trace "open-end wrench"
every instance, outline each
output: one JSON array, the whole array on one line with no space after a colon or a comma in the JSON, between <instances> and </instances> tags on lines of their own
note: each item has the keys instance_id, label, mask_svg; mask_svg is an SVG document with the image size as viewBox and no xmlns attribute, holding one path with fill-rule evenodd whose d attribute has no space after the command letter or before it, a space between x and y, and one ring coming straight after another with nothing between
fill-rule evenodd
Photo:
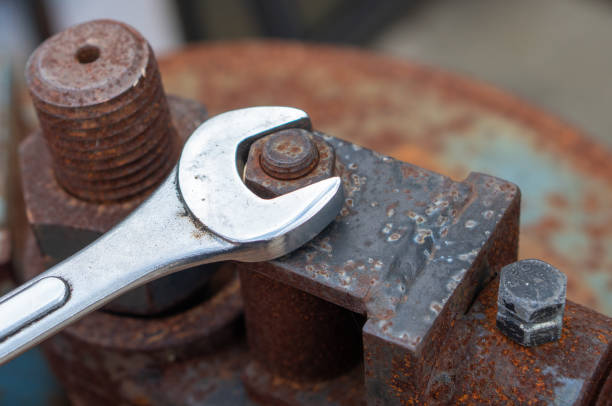
<instances>
[{"instance_id":1,"label":"open-end wrench","mask_svg":"<svg viewBox=\"0 0 612 406\"><path fill-rule=\"evenodd\" d=\"M250 143L268 133L291 127L310 128L309 116L301 110L285 107L254 107L229 112L213 117L201 125L185 143L179 162L170 175L150 197L122 222L86 248L9 293L0 299L0 364L7 361L58 331L73 321L96 309L128 290L169 274L196 265L224 260L233 260L249 262L269 260L286 254L310 240L334 219L344 203L341 182L338 177L327 179L282 196L267 200L257 197L242 182L241 175Z\"/></svg>"}]
</instances>

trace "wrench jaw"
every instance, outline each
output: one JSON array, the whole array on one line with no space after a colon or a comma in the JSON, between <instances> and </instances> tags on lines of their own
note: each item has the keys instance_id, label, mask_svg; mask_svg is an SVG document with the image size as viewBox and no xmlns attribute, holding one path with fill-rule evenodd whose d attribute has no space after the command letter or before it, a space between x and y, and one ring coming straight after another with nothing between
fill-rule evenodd
<instances>
[{"instance_id":1,"label":"wrench jaw","mask_svg":"<svg viewBox=\"0 0 612 406\"><path fill-rule=\"evenodd\" d=\"M282 206L290 205L297 201L312 200L312 205L307 207L305 211L288 221L285 227L279 228L267 234L248 240L241 241L242 247L233 254L236 260L244 262L257 262L271 260L287 254L303 245L317 235L333 221L340 211L344 203L344 196L341 179L337 177L333 177L268 201L276 201ZM270 213L275 212L270 209Z\"/></svg>"},{"instance_id":2,"label":"wrench jaw","mask_svg":"<svg viewBox=\"0 0 612 406\"><path fill-rule=\"evenodd\" d=\"M340 177L330 178L273 199L263 199L255 195L242 181L240 171L244 163L243 149L257 139L271 132L293 127L310 128L310 120L307 114L301 110L287 107L254 107L223 113L206 121L197 129L186 143L178 165L178 181L180 193L186 206L193 217L203 224L208 230L229 242L241 245L235 259L249 262L268 260L284 255L300 246L318 233L333 220L340 210L343 203L343 193Z\"/></svg>"}]
</instances>

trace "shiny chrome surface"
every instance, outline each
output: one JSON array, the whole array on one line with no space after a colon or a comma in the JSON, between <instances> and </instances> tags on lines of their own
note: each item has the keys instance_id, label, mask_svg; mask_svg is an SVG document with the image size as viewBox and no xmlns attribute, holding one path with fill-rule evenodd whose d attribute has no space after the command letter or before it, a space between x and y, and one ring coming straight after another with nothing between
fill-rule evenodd
<instances>
[{"instance_id":1,"label":"shiny chrome surface","mask_svg":"<svg viewBox=\"0 0 612 406\"><path fill-rule=\"evenodd\" d=\"M68 298L69 292L67 285L61 278L55 277L47 277L40 280L15 293L10 297L0 303L0 314L5 315L12 315L0 327L0 340L4 339L24 326L44 316L64 304Z\"/></svg>"}]
</instances>

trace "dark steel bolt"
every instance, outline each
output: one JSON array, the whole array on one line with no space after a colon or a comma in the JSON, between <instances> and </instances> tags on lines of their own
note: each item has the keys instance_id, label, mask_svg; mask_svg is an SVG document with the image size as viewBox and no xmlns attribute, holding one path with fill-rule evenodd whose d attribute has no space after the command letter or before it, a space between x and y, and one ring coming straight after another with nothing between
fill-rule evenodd
<instances>
[{"instance_id":1,"label":"dark steel bolt","mask_svg":"<svg viewBox=\"0 0 612 406\"><path fill-rule=\"evenodd\" d=\"M97 20L72 27L48 39L31 55L26 68L26 78L43 134L52 156L56 180L64 189L80 199L95 202L111 202L141 196L158 184L170 171L177 148L177 136L171 124L169 110L154 54L146 40L134 29L124 24L109 20Z\"/></svg>"},{"instance_id":2,"label":"dark steel bolt","mask_svg":"<svg viewBox=\"0 0 612 406\"><path fill-rule=\"evenodd\" d=\"M497 326L505 335L524 346L533 346L557 340L561 337L563 316L565 304L567 279L565 275L554 267L540 260L530 259L515 262L504 267L501 271L498 299Z\"/></svg>"},{"instance_id":3,"label":"dark steel bolt","mask_svg":"<svg viewBox=\"0 0 612 406\"><path fill-rule=\"evenodd\" d=\"M308 131L301 129L287 129L275 133L266 138L260 159L262 168L267 174L276 178L289 180L299 178L311 172L318 163L319 156L317 147L313 141L312 136Z\"/></svg>"}]
</instances>

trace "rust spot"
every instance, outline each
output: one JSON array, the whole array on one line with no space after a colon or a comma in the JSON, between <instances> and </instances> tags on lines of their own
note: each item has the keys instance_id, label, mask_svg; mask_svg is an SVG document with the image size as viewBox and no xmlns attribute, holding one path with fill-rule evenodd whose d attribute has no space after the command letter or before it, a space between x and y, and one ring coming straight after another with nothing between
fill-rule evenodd
<instances>
[{"instance_id":1,"label":"rust spot","mask_svg":"<svg viewBox=\"0 0 612 406\"><path fill-rule=\"evenodd\" d=\"M569 204L566 197L557 193L547 195L547 199L550 205L555 208L561 209L565 209L567 208Z\"/></svg>"}]
</instances>

